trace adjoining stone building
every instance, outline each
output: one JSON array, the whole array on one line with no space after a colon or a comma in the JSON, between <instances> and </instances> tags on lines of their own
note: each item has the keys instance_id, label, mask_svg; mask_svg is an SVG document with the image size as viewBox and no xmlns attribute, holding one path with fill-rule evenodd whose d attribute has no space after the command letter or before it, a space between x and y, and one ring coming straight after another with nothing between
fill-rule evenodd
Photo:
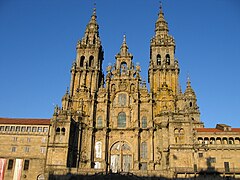
<instances>
[{"instance_id":1,"label":"adjoining stone building","mask_svg":"<svg viewBox=\"0 0 240 180\"><path fill-rule=\"evenodd\" d=\"M22 179L40 179L44 177L44 170L46 159L47 148L48 140L48 133L49 129L50 121L49 119L30 119L4 118L0 118L0 179L10 180L11 179L17 180Z\"/></svg>"},{"instance_id":2,"label":"adjoining stone building","mask_svg":"<svg viewBox=\"0 0 240 180\"><path fill-rule=\"evenodd\" d=\"M113 66L108 65L105 79L102 71L103 55L103 49L99 35L96 12L94 11L88 24L83 38L78 41L76 59L72 66L70 88L62 98L62 107L56 107L53 116L50 121L47 151L43 156L45 160L39 167L40 175L44 169L46 179L50 175L84 174L129 172L139 176L158 176L170 178L205 176L211 174L222 176L229 176L240 177L240 128L235 128L222 124L217 125L216 128L205 128L200 116L196 95L191 85L190 79L188 79L185 92L181 92L179 81L179 66L175 54L175 40L169 33L168 26L161 8L155 26L155 34L150 43L150 57L148 73L148 80L151 90L147 89L146 82L142 81L140 73L140 66L133 63L133 55L129 52L125 35L119 52L115 57L116 61ZM12 134L4 138L12 138ZM37 178L36 173L31 178Z\"/></svg>"}]
</instances>

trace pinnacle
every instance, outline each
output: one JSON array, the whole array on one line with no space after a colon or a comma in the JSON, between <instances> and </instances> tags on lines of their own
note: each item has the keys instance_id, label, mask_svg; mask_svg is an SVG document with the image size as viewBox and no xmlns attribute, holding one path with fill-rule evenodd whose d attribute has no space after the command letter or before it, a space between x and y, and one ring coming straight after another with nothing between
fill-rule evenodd
<instances>
[{"instance_id":1,"label":"pinnacle","mask_svg":"<svg viewBox=\"0 0 240 180\"><path fill-rule=\"evenodd\" d=\"M126 56L128 53L128 47L126 41L126 35L124 34L123 38L123 42L121 47L121 51L120 54L124 56Z\"/></svg>"}]
</instances>

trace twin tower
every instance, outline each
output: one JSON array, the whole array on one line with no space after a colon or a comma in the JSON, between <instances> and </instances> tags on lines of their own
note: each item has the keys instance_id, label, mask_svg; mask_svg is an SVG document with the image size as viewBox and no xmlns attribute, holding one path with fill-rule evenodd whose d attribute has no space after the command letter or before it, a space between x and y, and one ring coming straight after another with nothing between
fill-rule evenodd
<instances>
[{"instance_id":1,"label":"twin tower","mask_svg":"<svg viewBox=\"0 0 240 180\"><path fill-rule=\"evenodd\" d=\"M50 133L46 164L46 173L50 174L61 175L69 173L82 174L93 174L99 172L129 172L139 175L159 175L172 173L168 170L176 166L176 160L171 154L178 149L184 149L188 164L194 164L191 151L193 144L193 129L203 127L200 117L196 96L191 86L190 80L188 80L186 90L182 94L179 83L179 67L178 62L175 58L175 42L173 37L168 34L168 24L165 20L161 7L155 26L155 34L150 43L150 56L148 74L148 81L150 85L150 90L147 89L146 83L141 80L140 71L140 66L133 63L133 56L128 50L125 35L119 53L115 56L116 60L113 66L108 65L106 76L102 73L103 55L103 49L99 35L96 12L95 9L86 28L85 33L82 39L78 41L76 49L76 59L71 68L71 77L70 88L62 98L62 107L56 107L51 122ZM179 159L178 164L184 163Z\"/></svg>"}]
</instances>

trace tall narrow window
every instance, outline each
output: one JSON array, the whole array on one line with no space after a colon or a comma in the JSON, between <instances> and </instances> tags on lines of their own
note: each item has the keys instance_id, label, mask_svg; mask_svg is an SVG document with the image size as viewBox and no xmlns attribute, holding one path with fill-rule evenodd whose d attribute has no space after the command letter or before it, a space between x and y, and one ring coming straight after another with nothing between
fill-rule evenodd
<instances>
[{"instance_id":1,"label":"tall narrow window","mask_svg":"<svg viewBox=\"0 0 240 180\"><path fill-rule=\"evenodd\" d=\"M28 170L29 169L29 165L30 161L29 160L25 160L24 163L24 170Z\"/></svg>"},{"instance_id":2,"label":"tall narrow window","mask_svg":"<svg viewBox=\"0 0 240 180\"><path fill-rule=\"evenodd\" d=\"M5 129L5 131L10 131L10 126L6 126Z\"/></svg>"},{"instance_id":3,"label":"tall narrow window","mask_svg":"<svg viewBox=\"0 0 240 180\"><path fill-rule=\"evenodd\" d=\"M89 67L92 67L93 65L94 56L90 56L89 59Z\"/></svg>"},{"instance_id":4,"label":"tall narrow window","mask_svg":"<svg viewBox=\"0 0 240 180\"><path fill-rule=\"evenodd\" d=\"M16 147L14 146L15 147L11 147L11 152L16 152Z\"/></svg>"},{"instance_id":5,"label":"tall narrow window","mask_svg":"<svg viewBox=\"0 0 240 180\"><path fill-rule=\"evenodd\" d=\"M56 135L59 135L60 133L60 128L58 128L60 127L56 128Z\"/></svg>"},{"instance_id":6,"label":"tall narrow window","mask_svg":"<svg viewBox=\"0 0 240 180\"><path fill-rule=\"evenodd\" d=\"M21 129L22 132L25 132L26 131L26 127L24 125Z\"/></svg>"},{"instance_id":7,"label":"tall narrow window","mask_svg":"<svg viewBox=\"0 0 240 180\"><path fill-rule=\"evenodd\" d=\"M46 127L44 127L43 130L43 132L48 132L48 128Z\"/></svg>"},{"instance_id":8,"label":"tall narrow window","mask_svg":"<svg viewBox=\"0 0 240 180\"><path fill-rule=\"evenodd\" d=\"M83 67L84 65L84 61L85 57L83 56L81 56L80 61L80 67Z\"/></svg>"},{"instance_id":9,"label":"tall narrow window","mask_svg":"<svg viewBox=\"0 0 240 180\"><path fill-rule=\"evenodd\" d=\"M167 65L170 65L170 55L168 53L166 56L166 61Z\"/></svg>"},{"instance_id":10,"label":"tall narrow window","mask_svg":"<svg viewBox=\"0 0 240 180\"><path fill-rule=\"evenodd\" d=\"M42 127L38 127L38 132L42 132Z\"/></svg>"},{"instance_id":11,"label":"tall narrow window","mask_svg":"<svg viewBox=\"0 0 240 180\"><path fill-rule=\"evenodd\" d=\"M98 142L96 142L95 146L96 158L101 158L102 152L102 144L99 140Z\"/></svg>"},{"instance_id":12,"label":"tall narrow window","mask_svg":"<svg viewBox=\"0 0 240 180\"><path fill-rule=\"evenodd\" d=\"M161 55L159 53L157 56L157 65L161 65Z\"/></svg>"},{"instance_id":13,"label":"tall narrow window","mask_svg":"<svg viewBox=\"0 0 240 180\"><path fill-rule=\"evenodd\" d=\"M142 117L142 128L147 128L147 119L144 115L144 117Z\"/></svg>"},{"instance_id":14,"label":"tall narrow window","mask_svg":"<svg viewBox=\"0 0 240 180\"><path fill-rule=\"evenodd\" d=\"M14 161L13 159L9 159L8 164L7 170L8 168L8 170L12 170Z\"/></svg>"},{"instance_id":15,"label":"tall narrow window","mask_svg":"<svg viewBox=\"0 0 240 180\"><path fill-rule=\"evenodd\" d=\"M100 115L97 119L97 127L99 128L103 127L102 126L103 121L102 123L102 117Z\"/></svg>"},{"instance_id":16,"label":"tall narrow window","mask_svg":"<svg viewBox=\"0 0 240 180\"><path fill-rule=\"evenodd\" d=\"M32 130L32 132L36 132L37 131L37 127L33 127Z\"/></svg>"},{"instance_id":17,"label":"tall narrow window","mask_svg":"<svg viewBox=\"0 0 240 180\"><path fill-rule=\"evenodd\" d=\"M225 172L230 172L229 162L224 162L224 166Z\"/></svg>"},{"instance_id":18,"label":"tall narrow window","mask_svg":"<svg viewBox=\"0 0 240 180\"><path fill-rule=\"evenodd\" d=\"M29 125L27 128L27 132L31 132L31 127Z\"/></svg>"},{"instance_id":19,"label":"tall narrow window","mask_svg":"<svg viewBox=\"0 0 240 180\"><path fill-rule=\"evenodd\" d=\"M127 127L126 126L126 114L124 112L120 112L122 113L119 113L118 118L117 126L121 128Z\"/></svg>"},{"instance_id":20,"label":"tall narrow window","mask_svg":"<svg viewBox=\"0 0 240 180\"><path fill-rule=\"evenodd\" d=\"M141 158L146 159L147 157L147 142L142 142L141 145Z\"/></svg>"},{"instance_id":21,"label":"tall narrow window","mask_svg":"<svg viewBox=\"0 0 240 180\"><path fill-rule=\"evenodd\" d=\"M189 106L192 107L192 102L191 103L190 101Z\"/></svg>"},{"instance_id":22,"label":"tall narrow window","mask_svg":"<svg viewBox=\"0 0 240 180\"><path fill-rule=\"evenodd\" d=\"M65 130L64 126L61 130L61 134L64 135L65 135L66 128Z\"/></svg>"},{"instance_id":23,"label":"tall narrow window","mask_svg":"<svg viewBox=\"0 0 240 180\"><path fill-rule=\"evenodd\" d=\"M24 149L24 152L29 152L29 147L27 145Z\"/></svg>"}]
</instances>

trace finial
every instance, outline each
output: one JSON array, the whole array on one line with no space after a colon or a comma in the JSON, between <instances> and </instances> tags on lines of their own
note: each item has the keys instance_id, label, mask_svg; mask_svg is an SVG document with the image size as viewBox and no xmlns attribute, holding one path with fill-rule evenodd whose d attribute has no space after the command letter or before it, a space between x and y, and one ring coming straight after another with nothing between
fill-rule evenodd
<instances>
[{"instance_id":1,"label":"finial","mask_svg":"<svg viewBox=\"0 0 240 180\"><path fill-rule=\"evenodd\" d=\"M69 94L69 87L67 87L66 94Z\"/></svg>"},{"instance_id":2,"label":"finial","mask_svg":"<svg viewBox=\"0 0 240 180\"><path fill-rule=\"evenodd\" d=\"M187 86L191 86L191 82L189 73L187 73Z\"/></svg>"},{"instance_id":3,"label":"finial","mask_svg":"<svg viewBox=\"0 0 240 180\"><path fill-rule=\"evenodd\" d=\"M126 35L124 33L123 39L123 43L126 44Z\"/></svg>"},{"instance_id":4,"label":"finial","mask_svg":"<svg viewBox=\"0 0 240 180\"><path fill-rule=\"evenodd\" d=\"M160 5L160 13L164 12L161 10L163 9L162 6L162 1L161 0L159 1Z\"/></svg>"},{"instance_id":5,"label":"finial","mask_svg":"<svg viewBox=\"0 0 240 180\"><path fill-rule=\"evenodd\" d=\"M93 15L96 15L96 2L94 2Z\"/></svg>"}]
</instances>

